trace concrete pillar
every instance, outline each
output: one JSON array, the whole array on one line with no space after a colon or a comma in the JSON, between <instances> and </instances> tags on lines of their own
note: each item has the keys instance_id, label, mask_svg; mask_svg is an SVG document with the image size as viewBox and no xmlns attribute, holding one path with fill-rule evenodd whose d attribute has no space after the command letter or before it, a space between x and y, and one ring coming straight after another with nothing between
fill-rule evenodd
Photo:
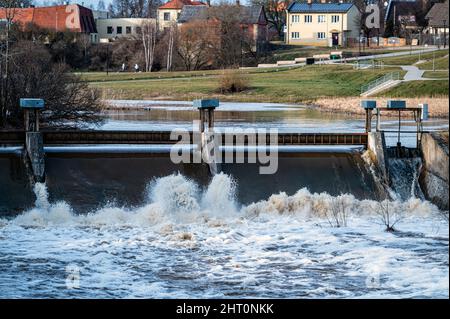
<instances>
[{"instance_id":1,"label":"concrete pillar","mask_svg":"<svg viewBox=\"0 0 450 319\"><path fill-rule=\"evenodd\" d=\"M45 155L43 145L43 138L42 133L38 132L26 132L26 146L27 158L29 161L33 175L34 182L45 182Z\"/></svg>"},{"instance_id":2,"label":"concrete pillar","mask_svg":"<svg viewBox=\"0 0 450 319\"><path fill-rule=\"evenodd\" d=\"M388 157L385 139L384 132L370 132L368 135L368 150L371 152L372 158L378 169L382 183L386 186L390 186L390 182L388 166Z\"/></svg>"}]
</instances>

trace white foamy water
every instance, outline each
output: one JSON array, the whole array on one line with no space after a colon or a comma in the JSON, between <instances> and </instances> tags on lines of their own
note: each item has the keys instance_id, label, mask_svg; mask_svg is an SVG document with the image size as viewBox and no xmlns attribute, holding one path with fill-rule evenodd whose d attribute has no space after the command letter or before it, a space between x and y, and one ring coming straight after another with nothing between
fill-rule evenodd
<instances>
[{"instance_id":1,"label":"white foamy water","mask_svg":"<svg viewBox=\"0 0 450 319\"><path fill-rule=\"evenodd\" d=\"M141 207L123 208L111 205L90 213L76 215L68 204L63 202L53 203L49 202L45 184L35 185L36 203L34 208L12 219L0 219L0 298L14 297L145 298L226 298L230 297L327 298L387 297L392 298L449 298L448 241L448 223L434 205L414 199L404 202L386 202L382 205L373 201L359 201L351 195L332 197L327 194L312 194L306 189L299 190L295 195L277 194L264 201L241 207L234 201L237 184L228 176L221 173L215 176L208 187L204 189L181 175L176 174L152 181L147 188L147 203ZM391 221L396 221L397 232L385 232L379 214L383 207L389 207ZM335 227L338 219L344 227ZM335 220L333 212L339 216Z\"/></svg>"}]
</instances>

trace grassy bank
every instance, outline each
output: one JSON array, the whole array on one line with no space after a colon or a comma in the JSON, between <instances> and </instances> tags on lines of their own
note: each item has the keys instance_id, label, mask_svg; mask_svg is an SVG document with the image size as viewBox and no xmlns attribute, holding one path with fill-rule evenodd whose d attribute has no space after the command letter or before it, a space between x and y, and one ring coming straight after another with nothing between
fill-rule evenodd
<instances>
[{"instance_id":1,"label":"grassy bank","mask_svg":"<svg viewBox=\"0 0 450 319\"><path fill-rule=\"evenodd\" d=\"M420 81L404 82L388 91L381 93L380 96L387 97L444 97L444 96L448 97L449 87L449 80L439 80L435 81L431 80L432 81Z\"/></svg>"},{"instance_id":2,"label":"grassy bank","mask_svg":"<svg viewBox=\"0 0 450 319\"><path fill-rule=\"evenodd\" d=\"M316 108L326 112L339 113L352 114L360 116L364 116L365 113L364 109L360 106L361 101L361 97L347 97L345 98L325 98L319 99L313 103ZM435 118L448 118L449 112L448 105L449 101L448 97L431 98L421 97L416 98L402 97L402 100L406 100L407 107L414 107L422 103L427 103L429 106L429 116ZM385 97L378 97L376 98L378 106L385 106L389 98Z\"/></svg>"},{"instance_id":3,"label":"grassy bank","mask_svg":"<svg viewBox=\"0 0 450 319\"><path fill-rule=\"evenodd\" d=\"M127 75L115 75L115 80L106 82L97 74L85 75L85 79L90 81L90 85L101 90L105 99L151 99L188 100L206 97L210 98L215 97L225 101L258 102L275 102L294 103L309 102L322 97L335 97L358 96L362 85L396 69L388 68L381 70L355 70L350 66L322 66L317 65L291 69L279 69L278 73L274 69L268 70L244 71L250 83L250 89L240 93L223 95L218 93L218 86L220 71L198 72L183 76L177 73L158 73L139 76L148 78L127 79Z\"/></svg>"},{"instance_id":4,"label":"grassy bank","mask_svg":"<svg viewBox=\"0 0 450 319\"><path fill-rule=\"evenodd\" d=\"M449 68L449 59L448 54L447 56L436 58L434 62L434 69L437 70L448 70ZM433 61L431 60L428 61L417 65L420 69L425 70L433 70Z\"/></svg>"},{"instance_id":5,"label":"grassy bank","mask_svg":"<svg viewBox=\"0 0 450 319\"><path fill-rule=\"evenodd\" d=\"M274 62L280 60L293 60L300 57L312 57L313 55L324 54L328 54L332 51L342 51L346 57L353 56L366 55L382 54L396 52L401 52L408 51L408 48L395 50L388 48L370 48L360 52L357 47L353 48L338 49L336 50L331 48L325 47L298 46L293 45L279 45L271 52L272 56L269 62Z\"/></svg>"},{"instance_id":6,"label":"grassy bank","mask_svg":"<svg viewBox=\"0 0 450 319\"><path fill-rule=\"evenodd\" d=\"M447 71L425 71L423 75L424 78L443 79L448 79L449 77L449 72Z\"/></svg>"},{"instance_id":7,"label":"grassy bank","mask_svg":"<svg viewBox=\"0 0 450 319\"><path fill-rule=\"evenodd\" d=\"M427 61L427 62L419 64L420 68L424 69L423 66L431 62L433 58L433 53L436 60L444 57L449 54L449 50L440 50L438 51L425 53L421 54L417 54L417 51L413 51L413 54L409 55L405 55L396 57L389 57L380 59L376 59L376 61L381 61L388 65L412 65L420 61ZM447 62L448 64L448 59Z\"/></svg>"}]
</instances>

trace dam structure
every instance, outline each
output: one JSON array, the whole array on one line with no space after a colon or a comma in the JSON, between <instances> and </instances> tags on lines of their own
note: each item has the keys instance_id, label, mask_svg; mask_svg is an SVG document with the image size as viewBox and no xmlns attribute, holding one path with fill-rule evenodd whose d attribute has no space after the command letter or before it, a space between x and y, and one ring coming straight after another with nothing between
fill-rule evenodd
<instances>
[{"instance_id":1,"label":"dam structure","mask_svg":"<svg viewBox=\"0 0 450 319\"><path fill-rule=\"evenodd\" d=\"M24 200L25 195L14 194L14 190L24 188L26 193L31 191L34 182L46 181L54 196L62 195L62 189L70 197L84 197L81 203L90 207L100 199L102 203L114 199L122 184L129 184L131 177L135 175L136 187L134 193L124 196L124 203L137 204L147 181L164 174L180 172L206 185L211 176L221 171L237 177L240 186L249 185L246 192L239 194L244 203L262 199L267 195L285 190L298 190L300 186L307 186L318 192L324 191L337 195L348 192L362 198L382 199L393 196L387 194L391 190L405 200L414 195L424 199L429 192L420 192L419 175L422 181L437 180L421 173L421 138L424 133L421 126L423 107L406 109L401 102L393 102L391 107L376 107L376 101L363 101L361 105L366 111L365 132L337 133L328 132L324 133L278 133L275 142L279 158L279 167L276 174L269 176L260 176L255 170L261 162L218 163L214 148L205 150L209 142L221 144L216 146L220 153L246 153L253 146L271 148L270 134L250 136L243 132L231 135L214 128L214 110L220 105L217 100L194 100L194 107L200 111L199 131L188 131L189 139L181 139L170 131L71 130L40 130L37 115L33 131L25 130L0 131L0 145L4 147L0 159L8 165L3 165L3 174L9 175L0 186L6 193L12 194L9 203L0 203L6 208L10 204L18 210L30 204L30 200ZM385 131L381 130L381 112L389 112L401 112L413 112L417 123L417 148L405 148L398 143L396 147L387 148L385 138ZM206 153L207 171L194 163L171 163L169 156L170 150L175 145L187 147L192 152ZM368 151L370 160L375 169L371 171L360 155ZM110 180L105 190L100 186L102 177ZM337 179L334 184L323 183L331 176ZM70 180L57 181L57 175L66 175ZM317 180L308 174L313 171L320 176ZM376 117L375 132L372 127L372 117ZM351 170L357 170L356 176ZM400 141L400 129L398 135Z\"/></svg>"}]
</instances>

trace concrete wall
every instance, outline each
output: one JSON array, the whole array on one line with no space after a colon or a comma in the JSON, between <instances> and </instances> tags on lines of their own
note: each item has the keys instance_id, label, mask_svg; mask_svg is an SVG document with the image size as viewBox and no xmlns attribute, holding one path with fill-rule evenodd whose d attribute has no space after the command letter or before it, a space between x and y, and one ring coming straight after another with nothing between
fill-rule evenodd
<instances>
[{"instance_id":1,"label":"concrete wall","mask_svg":"<svg viewBox=\"0 0 450 319\"><path fill-rule=\"evenodd\" d=\"M389 179L388 162L388 157L384 133L380 132L369 132L368 135L368 149L370 152L372 162L376 165L379 172L380 178L382 183L387 187L390 183Z\"/></svg>"},{"instance_id":2,"label":"concrete wall","mask_svg":"<svg viewBox=\"0 0 450 319\"><path fill-rule=\"evenodd\" d=\"M447 141L438 134L434 133L423 133L422 140L421 149L423 156L423 165L421 174L419 180L422 189L426 197L440 208L445 210L449 210L449 161L448 138Z\"/></svg>"}]
</instances>

